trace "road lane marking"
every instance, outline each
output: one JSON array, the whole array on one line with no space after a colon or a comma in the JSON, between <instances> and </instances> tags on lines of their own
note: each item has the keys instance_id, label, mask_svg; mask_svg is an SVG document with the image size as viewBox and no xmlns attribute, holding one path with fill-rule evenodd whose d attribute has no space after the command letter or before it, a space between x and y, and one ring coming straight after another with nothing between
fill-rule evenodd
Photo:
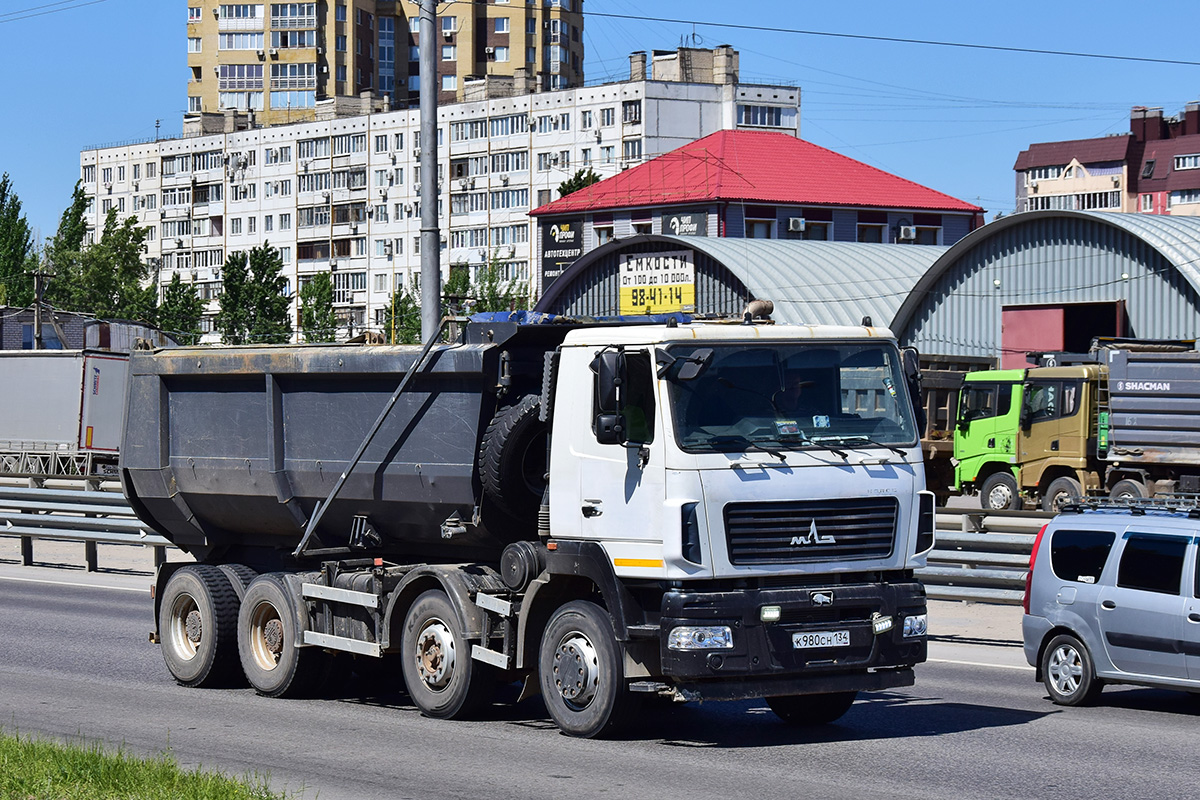
<instances>
[{"instance_id":1,"label":"road lane marking","mask_svg":"<svg viewBox=\"0 0 1200 800\"><path fill-rule=\"evenodd\" d=\"M97 589L105 589L149 594L149 589L105 585L40 579L9 576L0 576L0 580L73 587Z\"/></svg>"},{"instance_id":2,"label":"road lane marking","mask_svg":"<svg viewBox=\"0 0 1200 800\"><path fill-rule=\"evenodd\" d=\"M1026 665L1011 665L950 659L934 658L928 658L925 663L940 663L967 666L985 667L1003 669L1026 671L1034 670L1033 667Z\"/></svg>"}]
</instances>

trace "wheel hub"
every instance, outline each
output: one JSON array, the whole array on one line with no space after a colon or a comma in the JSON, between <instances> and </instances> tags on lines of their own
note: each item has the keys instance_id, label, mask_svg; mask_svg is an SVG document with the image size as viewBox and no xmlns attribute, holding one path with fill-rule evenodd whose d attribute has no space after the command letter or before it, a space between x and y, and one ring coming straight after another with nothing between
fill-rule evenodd
<instances>
[{"instance_id":1,"label":"wheel hub","mask_svg":"<svg viewBox=\"0 0 1200 800\"><path fill-rule=\"evenodd\" d=\"M1048 671L1058 691L1065 695L1069 695L1075 692L1079 686L1082 669L1078 655L1072 648L1060 647L1055 652L1051 658Z\"/></svg>"},{"instance_id":2,"label":"wheel hub","mask_svg":"<svg viewBox=\"0 0 1200 800\"><path fill-rule=\"evenodd\" d=\"M586 706L596 694L599 676L597 651L583 634L576 633L567 637L555 651L553 668L555 684L565 700L577 706Z\"/></svg>"},{"instance_id":3,"label":"wheel hub","mask_svg":"<svg viewBox=\"0 0 1200 800\"><path fill-rule=\"evenodd\" d=\"M418 672L422 680L429 688L437 690L442 689L449 684L455 665L455 650L453 636L448 628L440 621L433 621L423 629L417 638L415 654Z\"/></svg>"},{"instance_id":4,"label":"wheel hub","mask_svg":"<svg viewBox=\"0 0 1200 800\"><path fill-rule=\"evenodd\" d=\"M1008 508L1012 500L1011 493L1007 487L1002 486L993 487L989 495L989 507L995 509L1003 509Z\"/></svg>"},{"instance_id":5,"label":"wheel hub","mask_svg":"<svg viewBox=\"0 0 1200 800\"><path fill-rule=\"evenodd\" d=\"M201 615L197 609L193 609L186 615L185 622L185 634L189 642L194 645L199 644L202 638L203 627L203 623Z\"/></svg>"},{"instance_id":6,"label":"wheel hub","mask_svg":"<svg viewBox=\"0 0 1200 800\"><path fill-rule=\"evenodd\" d=\"M274 656L277 662L283 648L283 638L284 634L282 621L278 619L271 619L263 626L262 637L267 650Z\"/></svg>"}]
</instances>

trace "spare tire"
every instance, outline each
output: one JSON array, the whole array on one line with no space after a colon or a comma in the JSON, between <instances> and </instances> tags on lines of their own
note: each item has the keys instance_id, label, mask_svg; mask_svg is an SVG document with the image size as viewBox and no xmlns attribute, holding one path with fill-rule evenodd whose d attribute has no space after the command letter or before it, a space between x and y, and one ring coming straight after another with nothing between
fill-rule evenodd
<instances>
[{"instance_id":1,"label":"spare tire","mask_svg":"<svg viewBox=\"0 0 1200 800\"><path fill-rule=\"evenodd\" d=\"M540 397L528 394L515 404L497 412L484 433L479 457L481 478L485 499L516 522L535 526L537 514L547 483L547 425L540 420Z\"/></svg>"}]
</instances>

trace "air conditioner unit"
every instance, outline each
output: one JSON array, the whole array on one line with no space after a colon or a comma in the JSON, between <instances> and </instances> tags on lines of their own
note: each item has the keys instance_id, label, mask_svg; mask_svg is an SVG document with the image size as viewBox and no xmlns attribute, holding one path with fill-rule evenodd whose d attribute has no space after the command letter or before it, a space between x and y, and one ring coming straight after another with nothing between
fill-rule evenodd
<instances>
[{"instance_id":1,"label":"air conditioner unit","mask_svg":"<svg viewBox=\"0 0 1200 800\"><path fill-rule=\"evenodd\" d=\"M806 218L794 217L788 219L788 232L805 232Z\"/></svg>"},{"instance_id":2,"label":"air conditioner unit","mask_svg":"<svg viewBox=\"0 0 1200 800\"><path fill-rule=\"evenodd\" d=\"M503 174L500 176L500 180L503 185L508 185L510 178L507 174Z\"/></svg>"},{"instance_id":3,"label":"air conditioner unit","mask_svg":"<svg viewBox=\"0 0 1200 800\"><path fill-rule=\"evenodd\" d=\"M190 271L190 277L192 281L196 281L198 277L198 272L195 268Z\"/></svg>"},{"instance_id":4,"label":"air conditioner unit","mask_svg":"<svg viewBox=\"0 0 1200 800\"><path fill-rule=\"evenodd\" d=\"M164 209L160 211L160 219L166 219L167 215L167 211Z\"/></svg>"},{"instance_id":5,"label":"air conditioner unit","mask_svg":"<svg viewBox=\"0 0 1200 800\"><path fill-rule=\"evenodd\" d=\"M182 248L183 246L183 241L181 238L177 238L176 240L175 238L175 244L176 248Z\"/></svg>"},{"instance_id":6,"label":"air conditioner unit","mask_svg":"<svg viewBox=\"0 0 1200 800\"><path fill-rule=\"evenodd\" d=\"M418 159L421 157L421 147L414 147L413 151L413 158Z\"/></svg>"},{"instance_id":7,"label":"air conditioner unit","mask_svg":"<svg viewBox=\"0 0 1200 800\"><path fill-rule=\"evenodd\" d=\"M1031 189L1031 190L1036 191L1038 187L1038 181L1036 180L1031 180L1029 184Z\"/></svg>"},{"instance_id":8,"label":"air conditioner unit","mask_svg":"<svg viewBox=\"0 0 1200 800\"><path fill-rule=\"evenodd\" d=\"M350 226L350 232L353 233L357 233L358 231L358 227L359 227L357 223L351 223Z\"/></svg>"},{"instance_id":9,"label":"air conditioner unit","mask_svg":"<svg viewBox=\"0 0 1200 800\"><path fill-rule=\"evenodd\" d=\"M406 203L404 206L404 211L411 215L413 212L413 205L410 203Z\"/></svg>"},{"instance_id":10,"label":"air conditioner unit","mask_svg":"<svg viewBox=\"0 0 1200 800\"><path fill-rule=\"evenodd\" d=\"M387 196L387 187L380 187L378 191L379 195L381 199L385 199Z\"/></svg>"},{"instance_id":11,"label":"air conditioner unit","mask_svg":"<svg viewBox=\"0 0 1200 800\"><path fill-rule=\"evenodd\" d=\"M393 253L393 241L385 241L384 246L384 254L390 257Z\"/></svg>"},{"instance_id":12,"label":"air conditioner unit","mask_svg":"<svg viewBox=\"0 0 1200 800\"><path fill-rule=\"evenodd\" d=\"M917 230L915 226L901 226L899 229L899 239L902 241L915 241L917 237Z\"/></svg>"},{"instance_id":13,"label":"air conditioner unit","mask_svg":"<svg viewBox=\"0 0 1200 800\"><path fill-rule=\"evenodd\" d=\"M485 46L484 51L486 55L494 55L495 53L495 48L493 47L486 47Z\"/></svg>"},{"instance_id":14,"label":"air conditioner unit","mask_svg":"<svg viewBox=\"0 0 1200 800\"><path fill-rule=\"evenodd\" d=\"M324 54L324 48L321 46L317 46L316 49L316 53L319 57L320 56Z\"/></svg>"},{"instance_id":15,"label":"air conditioner unit","mask_svg":"<svg viewBox=\"0 0 1200 800\"><path fill-rule=\"evenodd\" d=\"M602 142L602 133L600 130L596 130L594 136L597 143Z\"/></svg>"},{"instance_id":16,"label":"air conditioner unit","mask_svg":"<svg viewBox=\"0 0 1200 800\"><path fill-rule=\"evenodd\" d=\"M476 184L476 182L474 178L472 178L468 180L468 188L473 189L475 188Z\"/></svg>"},{"instance_id":17,"label":"air conditioner unit","mask_svg":"<svg viewBox=\"0 0 1200 800\"><path fill-rule=\"evenodd\" d=\"M221 275L221 271L219 267L212 267L211 269L212 279L220 279Z\"/></svg>"},{"instance_id":18,"label":"air conditioner unit","mask_svg":"<svg viewBox=\"0 0 1200 800\"><path fill-rule=\"evenodd\" d=\"M321 195L323 200L328 201L330 197L330 192L327 190L322 190Z\"/></svg>"},{"instance_id":19,"label":"air conditioner unit","mask_svg":"<svg viewBox=\"0 0 1200 800\"><path fill-rule=\"evenodd\" d=\"M258 49L256 54L259 59L264 59L265 55L264 50L260 49Z\"/></svg>"},{"instance_id":20,"label":"air conditioner unit","mask_svg":"<svg viewBox=\"0 0 1200 800\"><path fill-rule=\"evenodd\" d=\"M336 271L338 264L336 259L330 259L329 265L331 271Z\"/></svg>"},{"instance_id":21,"label":"air conditioner unit","mask_svg":"<svg viewBox=\"0 0 1200 800\"><path fill-rule=\"evenodd\" d=\"M454 32L451 30L443 30L442 32L443 36L446 40L450 40L452 37Z\"/></svg>"},{"instance_id":22,"label":"air conditioner unit","mask_svg":"<svg viewBox=\"0 0 1200 800\"><path fill-rule=\"evenodd\" d=\"M550 160L551 160L551 163L557 165L560 161L560 157L557 155L553 155Z\"/></svg>"},{"instance_id":23,"label":"air conditioner unit","mask_svg":"<svg viewBox=\"0 0 1200 800\"><path fill-rule=\"evenodd\" d=\"M139 189L139 181L133 181L132 183L132 187L135 192Z\"/></svg>"},{"instance_id":24,"label":"air conditioner unit","mask_svg":"<svg viewBox=\"0 0 1200 800\"><path fill-rule=\"evenodd\" d=\"M1114 187L1119 187L1120 183L1120 176L1112 176L1112 180Z\"/></svg>"},{"instance_id":25,"label":"air conditioner unit","mask_svg":"<svg viewBox=\"0 0 1200 800\"><path fill-rule=\"evenodd\" d=\"M330 72L328 66L327 66L322 65L320 69L321 74L326 75Z\"/></svg>"},{"instance_id":26,"label":"air conditioner unit","mask_svg":"<svg viewBox=\"0 0 1200 800\"><path fill-rule=\"evenodd\" d=\"M394 164L397 162L397 154L395 153L391 153L390 156L391 163Z\"/></svg>"},{"instance_id":27,"label":"air conditioner unit","mask_svg":"<svg viewBox=\"0 0 1200 800\"><path fill-rule=\"evenodd\" d=\"M413 185L413 188L416 193L420 193L421 191L422 185L419 181Z\"/></svg>"},{"instance_id":28,"label":"air conditioner unit","mask_svg":"<svg viewBox=\"0 0 1200 800\"><path fill-rule=\"evenodd\" d=\"M468 187L468 181L465 179L461 179L458 181L458 185L461 190L466 190Z\"/></svg>"},{"instance_id":29,"label":"air conditioner unit","mask_svg":"<svg viewBox=\"0 0 1200 800\"><path fill-rule=\"evenodd\" d=\"M269 52L270 56L274 58L278 58L278 49L276 48L271 48Z\"/></svg>"},{"instance_id":30,"label":"air conditioner unit","mask_svg":"<svg viewBox=\"0 0 1200 800\"><path fill-rule=\"evenodd\" d=\"M219 11L219 7L215 6L212 8L212 12L214 17L218 17L220 12Z\"/></svg>"}]
</instances>

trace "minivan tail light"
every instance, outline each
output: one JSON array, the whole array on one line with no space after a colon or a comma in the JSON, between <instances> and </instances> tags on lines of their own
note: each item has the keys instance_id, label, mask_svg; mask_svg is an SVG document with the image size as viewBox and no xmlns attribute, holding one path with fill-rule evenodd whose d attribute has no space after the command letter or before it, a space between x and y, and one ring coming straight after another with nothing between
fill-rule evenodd
<instances>
[{"instance_id":1,"label":"minivan tail light","mask_svg":"<svg viewBox=\"0 0 1200 800\"><path fill-rule=\"evenodd\" d=\"M1023 611L1027 616L1030 612L1030 603L1031 585L1034 567L1038 554L1042 540L1048 526L1048 523L1039 530L1032 547L1029 567L1025 581L1025 587L1022 602Z\"/></svg>"}]
</instances>

